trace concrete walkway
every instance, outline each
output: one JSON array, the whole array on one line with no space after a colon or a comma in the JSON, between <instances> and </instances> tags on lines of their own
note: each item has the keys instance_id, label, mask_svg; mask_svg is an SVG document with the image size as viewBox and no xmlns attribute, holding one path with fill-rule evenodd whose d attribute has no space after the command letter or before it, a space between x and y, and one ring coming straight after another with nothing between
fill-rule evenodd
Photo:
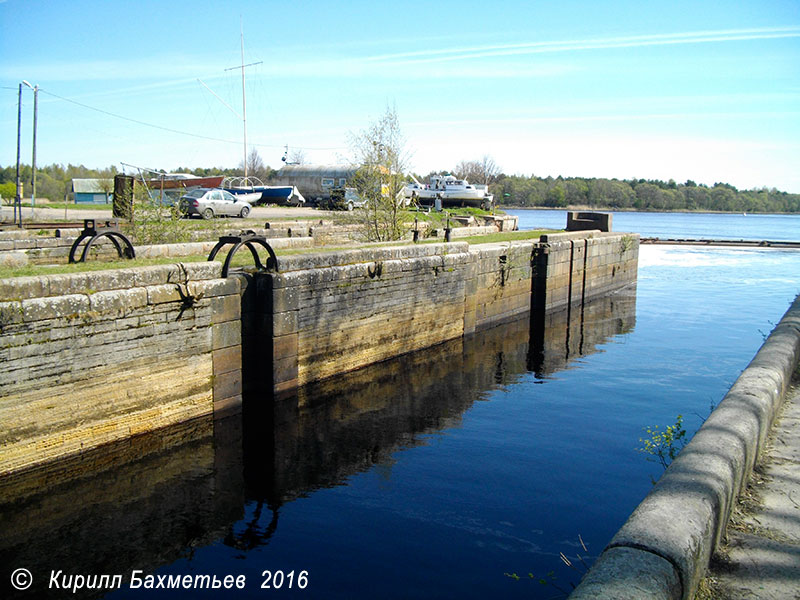
<instances>
[{"instance_id":1,"label":"concrete walkway","mask_svg":"<svg viewBox=\"0 0 800 600\"><path fill-rule=\"evenodd\" d=\"M773 428L769 444L747 487L746 495L728 526L727 544L719 549L720 560L715 560L706 581L710 594L698 594L698 598L741 599L781 599L800 600L800 382L795 378L793 388L788 392L782 412Z\"/></svg>"}]
</instances>

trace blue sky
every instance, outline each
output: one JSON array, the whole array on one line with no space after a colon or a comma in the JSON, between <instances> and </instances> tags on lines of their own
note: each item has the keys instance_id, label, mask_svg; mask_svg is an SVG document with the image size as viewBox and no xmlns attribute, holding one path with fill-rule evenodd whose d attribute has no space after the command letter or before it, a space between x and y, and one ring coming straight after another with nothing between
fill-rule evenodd
<instances>
[{"instance_id":1,"label":"blue sky","mask_svg":"<svg viewBox=\"0 0 800 600\"><path fill-rule=\"evenodd\" d=\"M0 0L0 165L13 164L16 150L17 85L23 79L39 86L38 164L69 163L100 167L125 163L162 168L238 165L242 156L242 121L197 80L241 113L241 72L225 70L240 64L240 17L244 34L245 63L262 62L247 69L248 141L272 167L279 167L284 145L303 149L308 162L330 163L348 159L350 134L361 131L393 105L405 135L412 168L418 173L451 168L461 161L490 155L506 173L597 177L687 179L709 184L722 180L742 188L767 186L800 193L800 1L603 2L599 1L326 2L299 0L291 2L161 2ZM22 158L30 163L33 95L24 90Z\"/></svg>"}]
</instances>

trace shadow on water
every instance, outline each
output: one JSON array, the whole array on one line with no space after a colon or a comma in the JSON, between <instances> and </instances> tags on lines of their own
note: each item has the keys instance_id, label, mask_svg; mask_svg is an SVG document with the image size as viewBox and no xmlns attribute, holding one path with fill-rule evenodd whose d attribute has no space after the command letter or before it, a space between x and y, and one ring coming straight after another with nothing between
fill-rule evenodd
<instances>
[{"instance_id":1,"label":"shadow on water","mask_svg":"<svg viewBox=\"0 0 800 600\"><path fill-rule=\"evenodd\" d=\"M114 445L0 481L0 562L9 573L22 566L34 572L34 588L11 598L45 592L50 570L89 574L128 574L133 568L151 572L216 542L243 554L268 543L279 527L281 507L318 489L346 485L348 478L387 462L395 451L427 443L426 434L457 426L465 412L499 386L510 386L531 372L540 380L570 366L571 360L596 352L598 346L613 336L631 331L635 323L635 287L560 313L528 316L470 336L311 385L279 399L253 392L246 396L243 413L222 420L202 419ZM78 597L96 597L103 593L86 591Z\"/></svg>"}]
</instances>

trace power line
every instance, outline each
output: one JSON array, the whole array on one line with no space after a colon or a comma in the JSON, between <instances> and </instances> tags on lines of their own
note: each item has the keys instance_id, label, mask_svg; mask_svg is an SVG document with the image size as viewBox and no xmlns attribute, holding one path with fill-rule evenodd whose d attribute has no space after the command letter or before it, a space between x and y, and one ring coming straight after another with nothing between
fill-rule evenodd
<instances>
[{"instance_id":1,"label":"power line","mask_svg":"<svg viewBox=\"0 0 800 600\"><path fill-rule=\"evenodd\" d=\"M146 122L141 120L121 115L64 97L40 88L40 92L69 103L119 119L159 130L200 139L238 145L241 141L228 140L179 130ZM302 149L311 150L339 150L343 147L302 147ZM279 145L253 144L251 145L266 148L283 148Z\"/></svg>"}]
</instances>

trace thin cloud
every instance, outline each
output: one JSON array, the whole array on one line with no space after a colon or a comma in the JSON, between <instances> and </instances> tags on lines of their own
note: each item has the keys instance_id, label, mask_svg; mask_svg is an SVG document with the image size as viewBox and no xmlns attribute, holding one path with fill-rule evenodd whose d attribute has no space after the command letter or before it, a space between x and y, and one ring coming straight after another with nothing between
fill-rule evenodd
<instances>
[{"instance_id":1,"label":"thin cloud","mask_svg":"<svg viewBox=\"0 0 800 600\"><path fill-rule=\"evenodd\" d=\"M457 48L427 50L377 55L363 59L366 62L389 62L395 64L415 64L431 62L440 62L502 56L582 51L589 50L706 43L716 43L800 37L800 27L771 28L689 32L682 33L658 34L591 39L477 46Z\"/></svg>"},{"instance_id":2,"label":"thin cloud","mask_svg":"<svg viewBox=\"0 0 800 600\"><path fill-rule=\"evenodd\" d=\"M664 121L698 119L745 119L756 118L760 119L769 118L800 117L800 111L764 111L740 112L688 112L633 114L577 115L549 116L524 116L493 118L471 118L424 121L413 121L408 123L408 127L423 127L440 126L459 127L485 125L508 125L517 126L524 123L529 124L606 122L655 121Z\"/></svg>"}]
</instances>

